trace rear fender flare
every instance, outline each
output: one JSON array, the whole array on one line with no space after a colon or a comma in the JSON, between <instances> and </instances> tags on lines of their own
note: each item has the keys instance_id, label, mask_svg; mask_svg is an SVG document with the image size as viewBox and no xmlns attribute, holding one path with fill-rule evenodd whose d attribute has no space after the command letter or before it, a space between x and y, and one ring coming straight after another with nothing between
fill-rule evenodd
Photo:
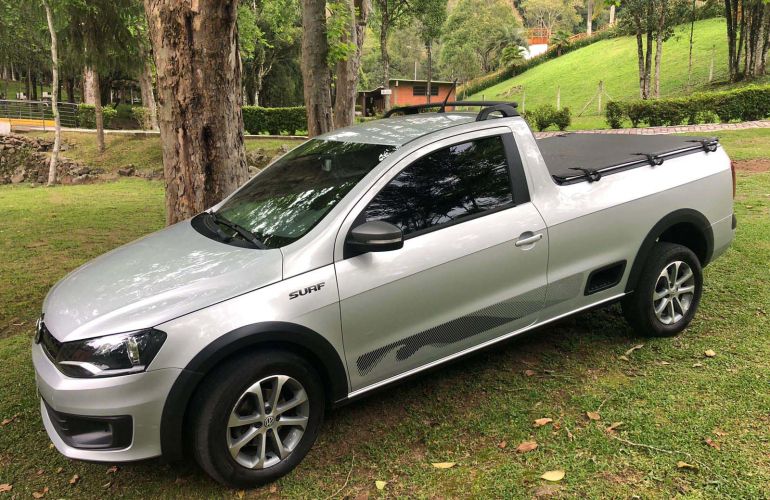
<instances>
[{"instance_id":1,"label":"rear fender flare","mask_svg":"<svg viewBox=\"0 0 770 500\"><path fill-rule=\"evenodd\" d=\"M705 267L710 260L713 252L714 237L710 222L702 213L692 209L680 209L669 214L664 217L654 225L645 238L638 250L632 266L629 275L625 290L626 294L634 291L638 283L643 268L653 247L663 233L670 228L678 224L686 223L694 226L702 231L706 245L706 253L704 261L701 264Z\"/></svg>"}]
</instances>

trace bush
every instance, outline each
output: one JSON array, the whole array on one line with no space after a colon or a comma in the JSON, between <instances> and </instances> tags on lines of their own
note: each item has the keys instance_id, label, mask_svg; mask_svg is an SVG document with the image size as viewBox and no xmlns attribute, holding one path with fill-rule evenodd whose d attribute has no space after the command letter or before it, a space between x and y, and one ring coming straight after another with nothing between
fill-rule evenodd
<instances>
[{"instance_id":1,"label":"bush","mask_svg":"<svg viewBox=\"0 0 770 500\"><path fill-rule=\"evenodd\" d=\"M553 124L557 126L560 131L565 131L571 124L571 110L567 107L565 107L560 110L554 112L552 116L552 120Z\"/></svg>"},{"instance_id":2,"label":"bush","mask_svg":"<svg viewBox=\"0 0 770 500\"><path fill-rule=\"evenodd\" d=\"M266 108L254 106L243 106L243 121L245 130L252 134L268 133L272 135L278 135L284 132L294 135L300 130L305 130L307 127L307 116L305 107Z\"/></svg>"},{"instance_id":3,"label":"bush","mask_svg":"<svg viewBox=\"0 0 770 500\"><path fill-rule=\"evenodd\" d=\"M522 115L525 119L539 131L544 131L552 125L556 126L562 131L566 130L571 123L571 113L570 109L566 107L558 111L553 105L542 105Z\"/></svg>"},{"instance_id":4,"label":"bush","mask_svg":"<svg viewBox=\"0 0 770 500\"><path fill-rule=\"evenodd\" d=\"M85 104L78 104L77 119L78 127L83 128L96 129L95 110L93 105ZM109 106L104 106L102 109L104 128L109 128L110 123L117 115L117 111L113 108Z\"/></svg>"},{"instance_id":5,"label":"bush","mask_svg":"<svg viewBox=\"0 0 770 500\"><path fill-rule=\"evenodd\" d=\"M132 110L133 108L130 104L122 103L117 105L115 109L116 109L117 117L123 119L133 119L133 112Z\"/></svg>"},{"instance_id":6,"label":"bush","mask_svg":"<svg viewBox=\"0 0 770 500\"><path fill-rule=\"evenodd\" d=\"M640 100L623 103L609 102L605 112L607 123L613 128L619 128L624 118L628 118L634 128L644 123L650 126L674 126L684 124L694 124L711 122L716 116L720 122L726 123L734 120L751 121L770 117L770 85L760 86L755 85L727 91L708 93L697 93L686 97L650 100Z\"/></svg>"},{"instance_id":7,"label":"bush","mask_svg":"<svg viewBox=\"0 0 770 500\"><path fill-rule=\"evenodd\" d=\"M148 108L136 106L131 108L131 115L130 117L138 123L142 130L150 130L150 116Z\"/></svg>"},{"instance_id":8,"label":"bush","mask_svg":"<svg viewBox=\"0 0 770 500\"><path fill-rule=\"evenodd\" d=\"M611 101L607 104L605 113L607 122L609 126L613 129L617 129L622 128L622 124L624 116L624 110L623 106L619 103Z\"/></svg>"}]
</instances>

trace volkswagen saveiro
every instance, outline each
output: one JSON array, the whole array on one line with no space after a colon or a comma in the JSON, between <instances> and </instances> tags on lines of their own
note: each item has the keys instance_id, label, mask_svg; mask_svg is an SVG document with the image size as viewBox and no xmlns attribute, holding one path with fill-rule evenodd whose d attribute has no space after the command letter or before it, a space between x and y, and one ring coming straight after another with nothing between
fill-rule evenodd
<instances>
[{"instance_id":1,"label":"volkswagen saveiro","mask_svg":"<svg viewBox=\"0 0 770 500\"><path fill-rule=\"evenodd\" d=\"M512 104L483 103L480 113L405 108L400 115L343 129L311 139L282 157L218 205L205 212L105 254L67 275L47 296L32 349L44 426L57 449L69 458L113 462L192 454L211 477L229 486L250 488L290 472L307 454L317 436L326 409L403 378L574 313L619 301L631 326L643 335L664 336L679 334L693 319L703 291L702 268L729 248L736 227L731 200L734 187L730 161L715 139L665 136L565 135L537 141Z\"/></svg>"}]
</instances>

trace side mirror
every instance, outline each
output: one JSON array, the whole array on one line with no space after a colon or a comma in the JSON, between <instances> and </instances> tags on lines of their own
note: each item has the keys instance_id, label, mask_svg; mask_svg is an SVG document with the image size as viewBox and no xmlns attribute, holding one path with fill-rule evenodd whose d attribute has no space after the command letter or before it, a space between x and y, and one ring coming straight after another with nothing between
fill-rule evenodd
<instances>
[{"instance_id":1,"label":"side mirror","mask_svg":"<svg viewBox=\"0 0 770 500\"><path fill-rule=\"evenodd\" d=\"M376 252L396 250L403 247L403 234L401 229L394 225L383 221L371 221L362 224L352 229L349 234L346 243L353 250L358 254L370 252Z\"/></svg>"}]
</instances>

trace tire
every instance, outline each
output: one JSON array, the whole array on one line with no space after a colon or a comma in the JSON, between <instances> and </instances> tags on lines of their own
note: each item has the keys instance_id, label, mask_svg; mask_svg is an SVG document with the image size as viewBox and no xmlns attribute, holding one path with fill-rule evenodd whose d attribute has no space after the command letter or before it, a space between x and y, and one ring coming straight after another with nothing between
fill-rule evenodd
<instances>
[{"instance_id":1,"label":"tire","mask_svg":"<svg viewBox=\"0 0 770 500\"><path fill-rule=\"evenodd\" d=\"M316 440L325 410L325 399L319 376L311 364L296 354L280 350L266 350L251 352L229 361L209 375L196 393L191 406L194 412L191 425L193 451L197 462L215 481L232 488L252 488L275 480L290 472L301 462ZM276 386L280 386L277 405L273 396ZM276 440L277 434L284 452L282 458Z\"/></svg>"},{"instance_id":2,"label":"tire","mask_svg":"<svg viewBox=\"0 0 770 500\"><path fill-rule=\"evenodd\" d=\"M658 241L653 248L645 264L634 292L623 299L622 308L625 318L638 334L650 337L665 337L677 335L686 328L694 317L702 295L703 281L701 264L696 255L688 248L681 245ZM677 276L672 287L671 277L674 273Z\"/></svg>"}]
</instances>

